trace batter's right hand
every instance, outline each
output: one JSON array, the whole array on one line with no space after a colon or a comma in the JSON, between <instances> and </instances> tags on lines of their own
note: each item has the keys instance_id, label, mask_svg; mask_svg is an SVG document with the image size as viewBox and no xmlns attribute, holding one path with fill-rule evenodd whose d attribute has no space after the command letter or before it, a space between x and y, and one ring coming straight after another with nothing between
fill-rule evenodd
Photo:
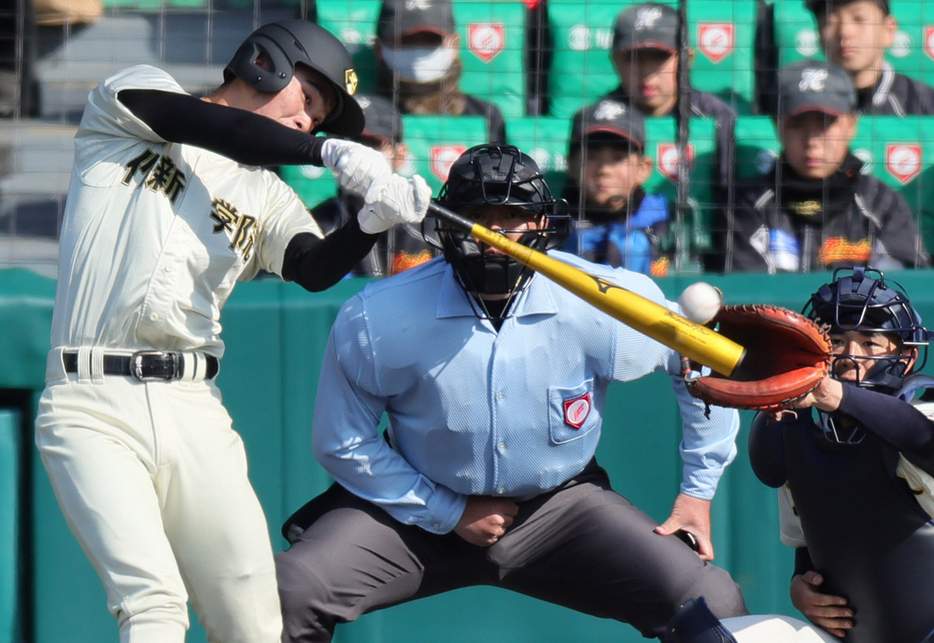
<instances>
[{"instance_id":1,"label":"batter's right hand","mask_svg":"<svg viewBox=\"0 0 934 643\"><path fill-rule=\"evenodd\" d=\"M853 612L847 605L846 598L823 593L818 589L823 582L823 577L815 571L809 571L802 575L797 575L792 579L790 592L793 605L813 623L833 635L841 638L845 637L847 630L853 627Z\"/></svg>"},{"instance_id":2,"label":"batter's right hand","mask_svg":"<svg viewBox=\"0 0 934 643\"><path fill-rule=\"evenodd\" d=\"M513 518L518 512L518 505L508 499L477 496L470 496L461 518L454 530L454 532L469 543L482 547L488 547L495 544L513 522Z\"/></svg>"},{"instance_id":3,"label":"batter's right hand","mask_svg":"<svg viewBox=\"0 0 934 643\"><path fill-rule=\"evenodd\" d=\"M381 152L355 142L330 138L323 142L321 149L322 163L333 171L341 187L364 197L366 202L375 201L380 193L389 182L392 172L389 162Z\"/></svg>"}]
</instances>

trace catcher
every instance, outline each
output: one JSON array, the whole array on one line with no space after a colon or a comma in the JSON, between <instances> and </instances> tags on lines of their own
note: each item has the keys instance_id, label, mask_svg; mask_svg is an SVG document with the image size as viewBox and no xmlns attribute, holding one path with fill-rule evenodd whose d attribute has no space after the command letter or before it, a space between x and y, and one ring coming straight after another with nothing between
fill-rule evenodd
<instances>
[{"instance_id":1,"label":"catcher","mask_svg":"<svg viewBox=\"0 0 934 643\"><path fill-rule=\"evenodd\" d=\"M754 419L748 440L752 469L765 484L779 489L782 542L797 549L790 595L794 604L812 623L852 643L921 643L934 641L934 593L929 590L934 573L934 430L934 378L916 373L924 366L929 335L904 289L875 269L853 268L835 270L833 281L815 291L803 310L808 319L829 328L832 350L830 370L809 393L784 404L771 405ZM700 385L709 402L716 404L719 390L706 388L707 380ZM729 395L738 396L743 383L735 381Z\"/></svg>"}]
</instances>

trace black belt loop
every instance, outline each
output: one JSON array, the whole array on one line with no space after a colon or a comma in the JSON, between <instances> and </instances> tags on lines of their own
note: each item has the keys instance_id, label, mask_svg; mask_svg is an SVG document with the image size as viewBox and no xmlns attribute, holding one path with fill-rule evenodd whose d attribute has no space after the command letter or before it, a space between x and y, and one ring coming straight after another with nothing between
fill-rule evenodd
<instances>
[{"instance_id":1,"label":"black belt loop","mask_svg":"<svg viewBox=\"0 0 934 643\"><path fill-rule=\"evenodd\" d=\"M140 381L167 381L181 379L184 374L184 361L182 353L167 351L147 351L136 351L131 355L120 355L104 354L103 359L103 372L107 375L131 376ZM74 351L63 351L62 358L65 372L75 374L78 370L78 353ZM219 371L219 361L215 356L205 356L206 366L204 379L209 380L214 378Z\"/></svg>"}]
</instances>

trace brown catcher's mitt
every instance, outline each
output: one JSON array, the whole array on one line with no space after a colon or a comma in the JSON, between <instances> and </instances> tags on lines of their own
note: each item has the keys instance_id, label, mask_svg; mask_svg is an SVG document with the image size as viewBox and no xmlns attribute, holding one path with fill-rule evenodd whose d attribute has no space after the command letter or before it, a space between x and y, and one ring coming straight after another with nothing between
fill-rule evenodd
<instances>
[{"instance_id":1,"label":"brown catcher's mitt","mask_svg":"<svg viewBox=\"0 0 934 643\"><path fill-rule=\"evenodd\" d=\"M718 332L743 346L747 352L729 379L717 373L701 377L687 378L687 385L691 394L709 404L734 408L775 411L790 408L794 402L815 389L830 368L831 343L827 332L812 321L800 314L778 306L755 304L757 305L723 306L711 323L718 323Z\"/></svg>"}]
</instances>

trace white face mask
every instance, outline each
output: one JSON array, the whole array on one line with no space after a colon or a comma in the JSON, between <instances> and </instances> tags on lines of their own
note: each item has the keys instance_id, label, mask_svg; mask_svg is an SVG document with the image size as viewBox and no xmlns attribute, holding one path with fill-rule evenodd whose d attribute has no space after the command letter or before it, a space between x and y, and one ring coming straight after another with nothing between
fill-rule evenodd
<instances>
[{"instance_id":1,"label":"white face mask","mask_svg":"<svg viewBox=\"0 0 934 643\"><path fill-rule=\"evenodd\" d=\"M397 49L383 48L382 53L387 66L405 80L420 82L430 82L440 80L450 69L454 61L454 48L447 46L441 46L437 48L411 48Z\"/></svg>"}]
</instances>

